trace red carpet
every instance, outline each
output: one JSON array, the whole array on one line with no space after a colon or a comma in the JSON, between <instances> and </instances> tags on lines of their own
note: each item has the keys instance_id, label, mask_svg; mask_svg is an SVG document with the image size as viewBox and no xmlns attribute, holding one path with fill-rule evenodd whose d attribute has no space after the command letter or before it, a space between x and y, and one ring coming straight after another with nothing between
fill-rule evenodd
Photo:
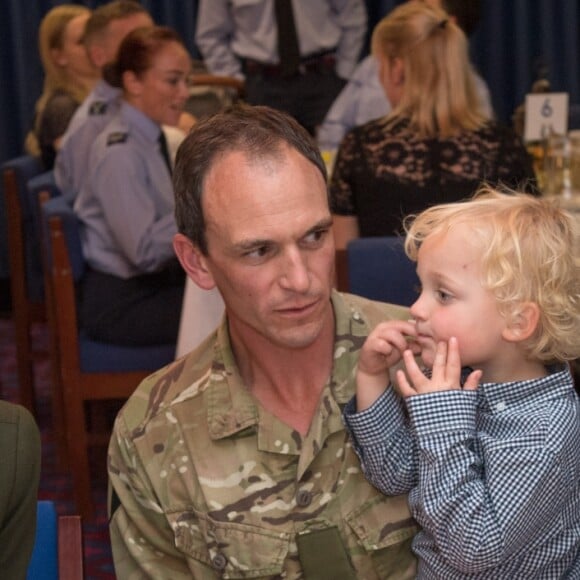
<instances>
[{"instance_id":1,"label":"red carpet","mask_svg":"<svg viewBox=\"0 0 580 580\"><path fill-rule=\"evenodd\" d=\"M54 500L59 514L69 514L76 513L72 495L72 484L70 474L59 470L56 460L51 416L49 366L48 358L44 357L35 364L35 382L38 411L37 421L41 431L42 441L42 465L39 498ZM85 579L90 580L115 579L111 557L106 510L106 474L105 453L95 454L93 463L94 495L96 514L94 521L83 523ZM0 318L0 398L17 403L17 374L12 321ZM40 324L34 331L34 345L40 350L47 350L47 329Z\"/></svg>"}]
</instances>

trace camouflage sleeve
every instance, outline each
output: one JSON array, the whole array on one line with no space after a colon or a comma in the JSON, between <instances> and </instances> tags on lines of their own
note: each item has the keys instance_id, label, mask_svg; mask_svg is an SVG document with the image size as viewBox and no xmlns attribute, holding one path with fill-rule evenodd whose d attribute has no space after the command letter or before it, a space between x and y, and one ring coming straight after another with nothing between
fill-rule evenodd
<instances>
[{"instance_id":1,"label":"camouflage sleeve","mask_svg":"<svg viewBox=\"0 0 580 580\"><path fill-rule=\"evenodd\" d=\"M123 417L119 416L110 442L108 460L110 533L114 564L117 577L127 580L147 578L176 580L183 579L190 579L192 575L184 555L176 549L173 531L156 499L154 491L141 461L137 455L123 423Z\"/></svg>"}]
</instances>

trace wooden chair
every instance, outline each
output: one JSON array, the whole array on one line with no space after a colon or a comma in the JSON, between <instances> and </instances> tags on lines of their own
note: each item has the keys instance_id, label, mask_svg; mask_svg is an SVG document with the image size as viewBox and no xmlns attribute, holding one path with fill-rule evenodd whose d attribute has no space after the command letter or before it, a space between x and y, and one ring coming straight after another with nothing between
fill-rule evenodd
<instances>
[{"instance_id":1,"label":"wooden chair","mask_svg":"<svg viewBox=\"0 0 580 580\"><path fill-rule=\"evenodd\" d=\"M31 333L33 324L39 322L44 322L46 318L38 236L34 228L33 209L27 187L28 180L43 172L40 160L28 154L3 163L2 167L9 261L12 311L15 333L19 394L19 402L35 414L35 401L33 363L38 353L34 351Z\"/></svg>"},{"instance_id":2,"label":"wooden chair","mask_svg":"<svg viewBox=\"0 0 580 580\"><path fill-rule=\"evenodd\" d=\"M26 576L30 580L82 580L84 576L83 555L83 544L81 520L79 515L57 515L54 501L42 500L37 503L37 523L35 543Z\"/></svg>"},{"instance_id":3,"label":"wooden chair","mask_svg":"<svg viewBox=\"0 0 580 580\"><path fill-rule=\"evenodd\" d=\"M355 294L374 300L409 306L417 299L419 291L419 282L415 268L415 263L409 259L405 253L402 238L393 236L388 237L360 238L350 241L347 247L347 263L348 291Z\"/></svg>"},{"instance_id":4,"label":"wooden chair","mask_svg":"<svg viewBox=\"0 0 580 580\"><path fill-rule=\"evenodd\" d=\"M82 580L84 577L84 567L82 531L81 519L79 515L64 515L58 517L58 558L59 580Z\"/></svg>"},{"instance_id":5,"label":"wooden chair","mask_svg":"<svg viewBox=\"0 0 580 580\"><path fill-rule=\"evenodd\" d=\"M89 428L85 405L97 401L127 399L145 376L174 360L175 344L146 347L122 347L90 340L79 328L77 317L77 284L81 279L85 268L80 239L79 224L76 216L63 197L47 200L42 206L43 237L47 248L47 302L52 314L51 338L56 342L62 388L63 411L69 461L72 468L73 484L78 511L85 520L91 519L93 514L89 453L89 445L106 445L110 435L109 430L95 432Z\"/></svg>"}]
</instances>

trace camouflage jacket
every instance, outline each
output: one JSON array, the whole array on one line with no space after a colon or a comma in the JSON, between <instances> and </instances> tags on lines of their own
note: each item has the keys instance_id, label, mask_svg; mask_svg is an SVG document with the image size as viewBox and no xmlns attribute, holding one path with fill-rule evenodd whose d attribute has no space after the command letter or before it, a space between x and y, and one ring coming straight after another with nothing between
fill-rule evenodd
<instances>
[{"instance_id":1,"label":"camouflage jacket","mask_svg":"<svg viewBox=\"0 0 580 580\"><path fill-rule=\"evenodd\" d=\"M332 298L336 322L333 372L323 391L308 434L304 437L262 408L243 385L233 357L225 322L195 351L145 379L118 415L109 449L111 539L117 576L125 580L141 578L169 579L276 578L395 580L414 578L416 564L410 546L417 527L408 510L406 496L387 497L379 493L364 478L342 420L341 411L353 394L353 373L361 346L372 327L383 319L408 317L407 309L334 292Z\"/></svg>"}]
</instances>

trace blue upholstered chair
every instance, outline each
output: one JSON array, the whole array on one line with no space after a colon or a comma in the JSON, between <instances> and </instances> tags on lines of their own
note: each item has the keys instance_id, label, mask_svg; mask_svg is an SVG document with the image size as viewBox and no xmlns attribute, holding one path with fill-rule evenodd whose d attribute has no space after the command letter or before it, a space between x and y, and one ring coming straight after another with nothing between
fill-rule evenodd
<instances>
[{"instance_id":1,"label":"blue upholstered chair","mask_svg":"<svg viewBox=\"0 0 580 580\"><path fill-rule=\"evenodd\" d=\"M30 562L27 573L27 580L58 580L58 525L56 509L53 501L39 501L37 505L37 521L35 542Z\"/></svg>"},{"instance_id":2,"label":"blue upholstered chair","mask_svg":"<svg viewBox=\"0 0 580 580\"><path fill-rule=\"evenodd\" d=\"M6 229L5 236L7 247L12 305L12 314L14 323L20 402L34 413L35 405L33 370L34 353L31 334L33 323L45 321L44 287L39 245L38 232L34 225L34 204L27 186L28 180L42 173L43 169L39 159L28 154L5 162L1 167L2 177L4 210L2 224Z\"/></svg>"},{"instance_id":3,"label":"blue upholstered chair","mask_svg":"<svg viewBox=\"0 0 580 580\"><path fill-rule=\"evenodd\" d=\"M403 238L393 237L358 238L348 243L347 251L348 289L351 293L375 300L409 306L418 298L419 282L415 269L416 265L406 256L403 246Z\"/></svg>"},{"instance_id":4,"label":"blue upholstered chair","mask_svg":"<svg viewBox=\"0 0 580 580\"><path fill-rule=\"evenodd\" d=\"M27 573L27 580L83 580L82 530L79 516L57 516L56 508L53 501L42 500L37 503L37 522L35 542Z\"/></svg>"},{"instance_id":5,"label":"blue upholstered chair","mask_svg":"<svg viewBox=\"0 0 580 580\"><path fill-rule=\"evenodd\" d=\"M78 219L63 197L57 197L43 202L41 210L44 242L49 251L47 257L47 300L54 322L50 337L56 342L60 369L65 426L69 459L73 469L73 481L78 510L85 519L92 517L93 507L91 492L88 447L90 443L105 443L108 439L108 433L93 434L89 431L85 414L85 402L112 399L127 399L142 379L152 372L174 360L176 344L142 347L118 346L91 340L78 328L75 287L81 279L85 270L85 262L82 252Z\"/></svg>"}]
</instances>

